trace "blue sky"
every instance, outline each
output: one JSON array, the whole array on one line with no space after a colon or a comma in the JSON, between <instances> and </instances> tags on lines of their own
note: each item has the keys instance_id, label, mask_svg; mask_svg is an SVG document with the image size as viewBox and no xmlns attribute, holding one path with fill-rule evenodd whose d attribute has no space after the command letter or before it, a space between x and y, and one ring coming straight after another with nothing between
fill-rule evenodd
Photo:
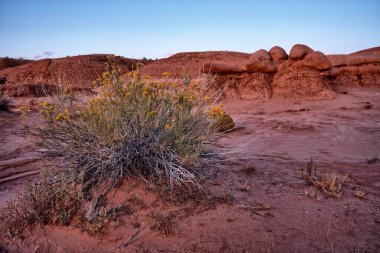
<instances>
[{"instance_id":1,"label":"blue sky","mask_svg":"<svg viewBox=\"0 0 380 253\"><path fill-rule=\"evenodd\" d=\"M144 1L92 0L0 0L0 56L35 58L39 56L62 57L73 55L97 53L111 53L132 58L159 58L166 57L177 52L219 50L250 52L263 48L268 50L276 44L288 51L293 44L300 43L306 44L317 50L327 53L348 53L375 46L380 46L380 0L302 0L297 1L273 0L262 1L236 0L148 0Z\"/></svg>"}]
</instances>

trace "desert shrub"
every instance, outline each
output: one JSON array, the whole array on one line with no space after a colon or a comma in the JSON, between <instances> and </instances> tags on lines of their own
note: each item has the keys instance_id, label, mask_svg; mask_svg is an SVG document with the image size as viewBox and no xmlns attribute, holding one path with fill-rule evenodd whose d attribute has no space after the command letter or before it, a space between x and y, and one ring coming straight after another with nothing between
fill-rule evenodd
<instances>
[{"instance_id":1,"label":"desert shrub","mask_svg":"<svg viewBox=\"0 0 380 253\"><path fill-rule=\"evenodd\" d=\"M70 221L77 211L81 204L81 192L80 185L72 182L71 177L63 173L50 169L44 169L39 180L34 182L30 181L26 185L14 200L10 201L1 216L1 227L12 236L22 234L23 230L29 225L37 223L44 225L47 224L68 225Z\"/></svg>"},{"instance_id":2,"label":"desert shrub","mask_svg":"<svg viewBox=\"0 0 380 253\"><path fill-rule=\"evenodd\" d=\"M3 94L1 92L0 94L0 110L5 111L9 111L11 106L11 104L9 100L5 98Z\"/></svg>"},{"instance_id":3,"label":"desert shrub","mask_svg":"<svg viewBox=\"0 0 380 253\"><path fill-rule=\"evenodd\" d=\"M205 91L199 83L189 80L181 84L170 81L168 77L170 73L163 73L163 78L160 82L154 81L150 78L141 76L138 70L131 72L127 81L122 81L119 70L111 64L107 64L106 72L94 83L102 88L101 94L86 101L82 102L72 96L62 97L50 103L46 102L42 105L41 112L45 119L47 126L37 129L36 133L41 145L47 149L47 157L57 159L61 167L68 168L73 171L77 178L81 178L87 185L101 184L109 187L115 184L122 178L135 175L156 186L171 186L175 184L182 184L195 183L199 174L201 164L211 158L210 145L218 140L215 131L215 120L209 115L210 98L206 96Z\"/></svg>"}]
</instances>

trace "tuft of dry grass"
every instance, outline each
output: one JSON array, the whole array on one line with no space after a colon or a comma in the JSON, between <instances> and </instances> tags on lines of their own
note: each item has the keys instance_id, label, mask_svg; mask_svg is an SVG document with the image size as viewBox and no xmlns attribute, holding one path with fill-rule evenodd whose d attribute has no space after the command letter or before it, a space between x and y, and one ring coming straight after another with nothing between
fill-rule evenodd
<instances>
[{"instance_id":1,"label":"tuft of dry grass","mask_svg":"<svg viewBox=\"0 0 380 253\"><path fill-rule=\"evenodd\" d=\"M68 225L73 217L81 206L82 190L79 185L74 184L68 175L63 173L48 169L42 170L41 178L36 182L28 182L25 187L18 195L15 200L10 201L1 216L1 226L4 231L7 231L10 236L14 236L21 235L25 228L29 225L36 223L43 225L49 224Z\"/></svg>"},{"instance_id":2,"label":"tuft of dry grass","mask_svg":"<svg viewBox=\"0 0 380 253\"><path fill-rule=\"evenodd\" d=\"M332 197L339 198L341 197L343 193L341 189L342 188L342 184L341 180L338 179L336 175L332 175L321 178L317 176L317 171L315 163L314 163L312 157L310 161L310 162L307 163L306 167L302 170L302 175L307 185L311 185L315 187L320 190L320 191L326 195Z\"/></svg>"},{"instance_id":3,"label":"tuft of dry grass","mask_svg":"<svg viewBox=\"0 0 380 253\"><path fill-rule=\"evenodd\" d=\"M313 199L317 197L317 190L313 187L309 187L311 188L305 189L305 196Z\"/></svg>"},{"instance_id":4,"label":"tuft of dry grass","mask_svg":"<svg viewBox=\"0 0 380 253\"><path fill-rule=\"evenodd\" d=\"M362 189L358 188L356 188L355 191L355 195L357 198L362 199L364 198L366 193Z\"/></svg>"}]
</instances>

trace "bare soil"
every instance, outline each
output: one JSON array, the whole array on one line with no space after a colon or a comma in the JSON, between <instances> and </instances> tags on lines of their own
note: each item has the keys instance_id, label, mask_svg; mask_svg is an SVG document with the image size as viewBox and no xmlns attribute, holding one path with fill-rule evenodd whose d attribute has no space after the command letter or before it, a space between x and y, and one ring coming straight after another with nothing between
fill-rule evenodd
<instances>
[{"instance_id":1,"label":"bare soil","mask_svg":"<svg viewBox=\"0 0 380 253\"><path fill-rule=\"evenodd\" d=\"M91 236L81 231L77 223L67 227L47 226L43 227L33 226L23 239L1 239L0 252L3 248L13 252L378 252L380 245L380 163L369 164L366 160L380 155L380 87L337 87L336 99L302 101L273 99L264 101L226 101L226 111L231 114L237 125L233 131L224 134L221 143L226 146L224 157L221 161L203 170L207 176L204 186L210 190L209 196L197 195L186 201L165 201L155 192L142 183L133 179L127 180L107 197L111 203L127 205L131 210L116 224L107 225L103 234ZM24 175L22 173L38 170L39 151L33 144L33 140L23 130L25 126L38 124L39 118L38 113L31 113L23 117L16 113L0 112L0 207L4 208L6 201L15 196L18 189L29 179L34 178L33 173ZM306 196L305 191L310 190L302 177L302 170L312 156L320 176L335 175L343 181L343 196L338 199L327 197L317 189L315 197ZM364 191L366 195L362 199L355 196L356 189ZM364 102L369 102L374 106L370 109L363 109Z\"/></svg>"}]
</instances>

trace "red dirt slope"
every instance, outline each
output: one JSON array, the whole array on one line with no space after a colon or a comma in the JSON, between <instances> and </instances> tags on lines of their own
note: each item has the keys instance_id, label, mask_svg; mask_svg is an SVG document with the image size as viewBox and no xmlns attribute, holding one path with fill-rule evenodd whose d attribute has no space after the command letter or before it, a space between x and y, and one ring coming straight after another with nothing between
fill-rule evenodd
<instances>
[{"instance_id":1,"label":"red dirt slope","mask_svg":"<svg viewBox=\"0 0 380 253\"><path fill-rule=\"evenodd\" d=\"M199 77L203 68L204 64L208 62L229 64L230 65L239 65L245 61L249 58L249 54L237 52L219 51L210 51L206 52L190 52L178 53L170 57L158 60L153 63L143 67L142 73L146 75L150 75L157 78L160 78L163 72L170 72L172 78L183 78L187 76L194 78Z\"/></svg>"},{"instance_id":2,"label":"red dirt slope","mask_svg":"<svg viewBox=\"0 0 380 253\"><path fill-rule=\"evenodd\" d=\"M0 90L4 90L9 96L23 96L38 95L36 91L41 90L42 85L49 87L59 85L67 85L78 88L88 88L92 86L92 82L102 73L110 55L96 54L92 55L86 55L53 59L44 59L16 67L4 69L0 71L0 78L5 79L5 84L0 86ZM129 72L132 68L136 66L138 62L148 63L148 61L127 58L116 56L115 61L116 65L122 69L122 72Z\"/></svg>"},{"instance_id":3,"label":"red dirt slope","mask_svg":"<svg viewBox=\"0 0 380 253\"><path fill-rule=\"evenodd\" d=\"M6 57L4 58L0 58L0 70L2 70L6 68L19 66L20 65L26 64L34 61L30 60L24 59L17 59Z\"/></svg>"}]
</instances>

